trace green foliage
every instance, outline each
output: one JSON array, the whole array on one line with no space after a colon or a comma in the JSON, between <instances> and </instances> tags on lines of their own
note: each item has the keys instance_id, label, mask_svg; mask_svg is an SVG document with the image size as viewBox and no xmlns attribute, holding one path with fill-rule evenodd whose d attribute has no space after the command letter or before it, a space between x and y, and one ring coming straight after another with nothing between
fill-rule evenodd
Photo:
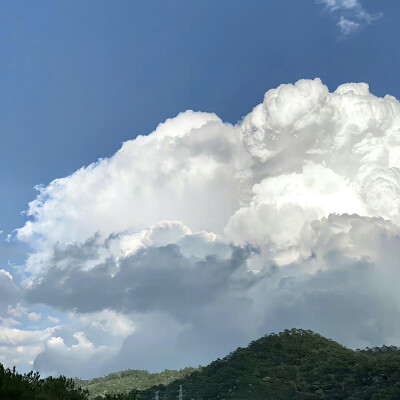
<instances>
[{"instance_id":1,"label":"green foliage","mask_svg":"<svg viewBox=\"0 0 400 400\"><path fill-rule=\"evenodd\" d=\"M178 396L179 386L183 384L183 399L188 400L268 400L288 399L305 400L321 399L330 400L400 400L400 348L393 346L386 346L354 351L310 331L291 329L278 334L272 334L252 342L245 348L239 348L222 359L218 359L205 367L188 368L178 371L167 370L155 375L145 371L128 370L89 381L73 380L62 377L41 379L37 372L21 375L0 365L0 400L57 400L88 400L89 396L87 389L76 388L78 384L89 388L91 398L98 400L153 400L157 391L160 400L175 400Z\"/></svg>"},{"instance_id":2,"label":"green foliage","mask_svg":"<svg viewBox=\"0 0 400 400\"><path fill-rule=\"evenodd\" d=\"M253 342L246 348L239 348L223 359L218 359L200 371L194 372L186 378L177 380L165 386L155 386L140 393L140 400L154 399L155 390L159 391L159 399L168 400L176 399L180 384L184 389L184 399L207 400L234 400L294 399L298 400L315 399L338 400L349 399L353 400L366 399L400 399L400 349L394 346L354 351L310 331L291 329L278 334L271 334Z\"/></svg>"},{"instance_id":3,"label":"green foliage","mask_svg":"<svg viewBox=\"0 0 400 400\"><path fill-rule=\"evenodd\" d=\"M0 363L0 399L9 400L87 400L89 395L87 390L75 387L74 381L63 376L57 378L49 377L41 380L39 373L32 372L22 375L17 373L14 366L13 370L5 369Z\"/></svg>"}]
</instances>

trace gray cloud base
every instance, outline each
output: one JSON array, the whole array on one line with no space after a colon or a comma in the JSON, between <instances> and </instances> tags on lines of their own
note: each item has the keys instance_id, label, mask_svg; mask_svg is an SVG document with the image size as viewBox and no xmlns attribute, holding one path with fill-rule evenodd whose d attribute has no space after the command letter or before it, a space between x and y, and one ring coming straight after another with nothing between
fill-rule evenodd
<instances>
[{"instance_id":1,"label":"gray cloud base","mask_svg":"<svg viewBox=\"0 0 400 400\"><path fill-rule=\"evenodd\" d=\"M400 315L397 305L400 300L397 285L400 274L398 263L400 252L400 238L397 227L387 221L350 215L332 215L312 226L316 236L311 256L300 264L294 263L278 267L272 263L261 274L247 271L248 261L260 254L248 248L233 248L231 258L223 259L210 255L201 260L183 257L177 245L145 249L123 260L117 273L111 277L112 266L106 263L87 271L50 269L44 280L28 292L29 302L42 302L66 309L73 309L83 313L109 308L132 315L138 323L138 330L125 339L120 351L104 361L104 368L132 367L156 370L206 363L255 338L271 331L279 331L291 326L312 329L355 348L388 342L400 344ZM45 365L52 365L52 351L47 351L36 358L35 367L41 369ZM84 375L87 364L80 372ZM59 371L70 371L60 367Z\"/></svg>"},{"instance_id":2,"label":"gray cloud base","mask_svg":"<svg viewBox=\"0 0 400 400\"><path fill-rule=\"evenodd\" d=\"M126 313L134 312L167 312L181 318L191 311L188 307L199 308L206 307L227 293L240 292L255 282L257 278L246 270L246 261L252 251L248 248L234 247L230 259L221 259L211 253L203 259L189 258L182 255L178 246L173 243L164 247L146 248L122 260L118 268L111 260L85 271L79 268L62 269L55 266L50 269L40 282L27 291L26 298L29 303L42 303L68 310L72 309L85 313L110 308ZM87 254L86 250L77 253ZM84 247L93 245L86 243ZM76 247L72 247L75 254Z\"/></svg>"}]
</instances>

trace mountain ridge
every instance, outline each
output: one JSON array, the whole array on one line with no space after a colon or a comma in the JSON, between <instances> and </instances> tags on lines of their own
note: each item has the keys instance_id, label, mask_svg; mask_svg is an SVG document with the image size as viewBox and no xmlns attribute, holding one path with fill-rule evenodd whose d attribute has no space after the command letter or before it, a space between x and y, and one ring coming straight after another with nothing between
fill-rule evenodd
<instances>
[{"instance_id":1,"label":"mountain ridge","mask_svg":"<svg viewBox=\"0 0 400 400\"><path fill-rule=\"evenodd\" d=\"M206 400L226 400L305 399L330 399L334 400L349 399L353 400L360 399L400 399L400 348L393 346L386 346L356 350L351 350L332 340L308 330L290 329L277 334L273 333L253 341L246 347L240 347L230 353L225 358L215 360L207 366L196 369L168 383L159 382L147 388L132 387L130 396L122 397L113 397L109 394L106 399L133 399L148 400L156 398L170 400L178 398L179 389L182 384L183 399Z\"/></svg>"}]
</instances>

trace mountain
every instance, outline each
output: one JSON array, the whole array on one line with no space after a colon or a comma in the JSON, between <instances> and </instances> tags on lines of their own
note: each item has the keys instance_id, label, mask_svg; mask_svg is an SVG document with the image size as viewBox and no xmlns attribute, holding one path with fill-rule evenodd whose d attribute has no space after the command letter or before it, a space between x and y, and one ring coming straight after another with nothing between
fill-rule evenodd
<instances>
[{"instance_id":1,"label":"mountain","mask_svg":"<svg viewBox=\"0 0 400 400\"><path fill-rule=\"evenodd\" d=\"M335 342L310 331L291 329L278 334L272 334L252 342L245 348L239 348L222 359L218 359L207 366L167 385L156 385L149 389L131 394L131 399L149 400L154 398L157 390L159 399L168 400L177 399L180 385L182 385L183 399L207 400L216 399L224 400L231 399L239 400L294 399L298 400L315 399L337 400L350 399L386 399L400 399L400 349L392 346L353 351Z\"/></svg>"}]
</instances>

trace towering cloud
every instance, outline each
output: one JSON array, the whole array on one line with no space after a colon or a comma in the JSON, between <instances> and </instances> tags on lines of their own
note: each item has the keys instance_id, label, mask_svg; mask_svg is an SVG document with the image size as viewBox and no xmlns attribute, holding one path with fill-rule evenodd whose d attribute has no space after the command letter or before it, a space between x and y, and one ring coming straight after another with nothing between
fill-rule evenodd
<instances>
[{"instance_id":1,"label":"towering cloud","mask_svg":"<svg viewBox=\"0 0 400 400\"><path fill-rule=\"evenodd\" d=\"M40 188L37 199L29 204L29 220L17 233L18 238L33 248L25 267L25 302L32 304L45 304L71 314L72 328L61 328L47 340L34 365L41 370L72 374L73 368L83 376L126 367L158 369L205 363L265 333L295 326L316 330L354 347L388 342L400 344L398 295L394 283L400 274L396 261L400 255L400 104L393 96L375 97L364 83L344 84L331 94L319 79L303 80L268 91L262 103L235 125L223 123L216 115L188 111L158 126L154 132L125 143L113 157L98 162ZM119 333L110 330L110 318L122 327ZM89 369L93 359L98 360L95 373Z\"/></svg>"}]
</instances>

